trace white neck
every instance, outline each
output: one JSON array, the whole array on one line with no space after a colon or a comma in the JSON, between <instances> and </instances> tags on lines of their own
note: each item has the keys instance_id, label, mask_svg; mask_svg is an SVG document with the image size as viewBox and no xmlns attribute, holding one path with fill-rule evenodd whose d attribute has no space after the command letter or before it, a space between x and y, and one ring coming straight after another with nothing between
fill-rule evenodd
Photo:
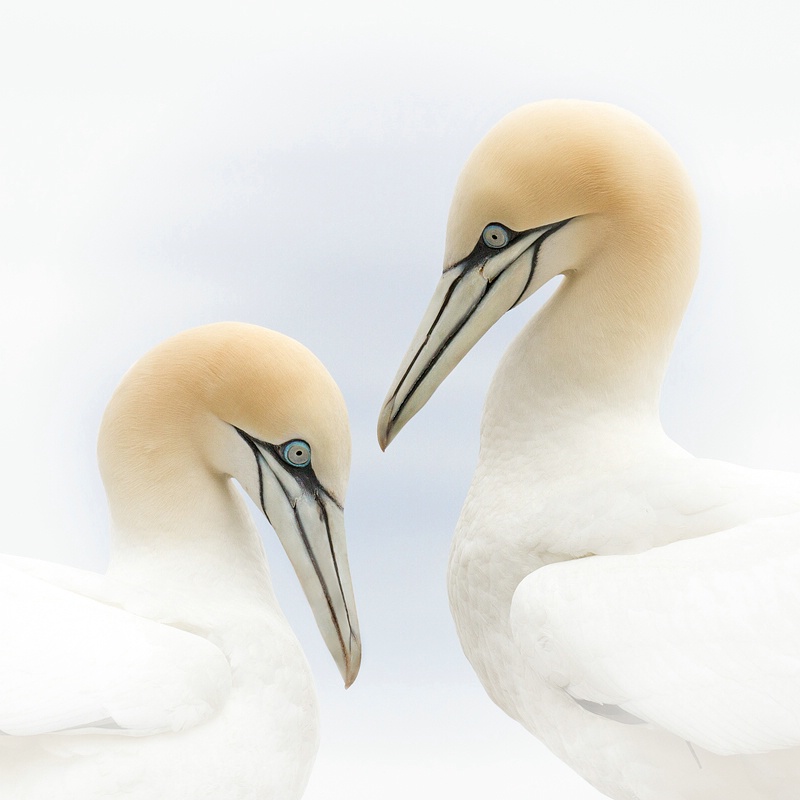
<instances>
[{"instance_id":1,"label":"white neck","mask_svg":"<svg viewBox=\"0 0 800 800\"><path fill-rule=\"evenodd\" d=\"M112 527L109 575L156 590L197 592L200 586L208 603L231 602L245 595L275 602L265 554L258 532L242 497L231 479L214 473L208 466L180 449L157 460L132 458L130 480L106 481Z\"/></svg>"},{"instance_id":2,"label":"white neck","mask_svg":"<svg viewBox=\"0 0 800 800\"><path fill-rule=\"evenodd\" d=\"M499 365L488 394L482 426L481 456L491 458L494 452L522 447L529 457L552 444L561 454L573 444L579 447L582 430L635 431L648 427L660 430L658 408L661 385L676 334L690 296L696 273L696 244L693 235L682 240L677 236L662 242L662 248L653 247L651 236L646 239L649 251L621 238L581 271L568 273L552 298L518 335Z\"/></svg>"}]
</instances>

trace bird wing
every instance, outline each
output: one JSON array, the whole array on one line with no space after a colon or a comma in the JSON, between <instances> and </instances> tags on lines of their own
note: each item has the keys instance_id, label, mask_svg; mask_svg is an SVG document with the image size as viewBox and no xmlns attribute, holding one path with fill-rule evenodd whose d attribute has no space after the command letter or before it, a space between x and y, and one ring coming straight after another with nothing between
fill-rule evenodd
<instances>
[{"instance_id":1,"label":"bird wing","mask_svg":"<svg viewBox=\"0 0 800 800\"><path fill-rule=\"evenodd\" d=\"M512 632L528 664L551 684L561 687L588 709L601 712L610 708L657 725L711 751L722 754L762 752L800 745L800 514L793 514L744 524L728 530L666 545L635 555L594 556L545 566L523 579L514 594L511 611Z\"/></svg>"},{"instance_id":2,"label":"bird wing","mask_svg":"<svg viewBox=\"0 0 800 800\"><path fill-rule=\"evenodd\" d=\"M12 735L28 735L55 732L105 732L141 735L184 729L202 722L224 703L231 686L230 664L221 650L205 638L143 617L41 579L4 561L0 562L0 628L4 643L0 651L0 732ZM64 582L80 585L80 571L62 568L71 574ZM93 575L90 590L97 591Z\"/></svg>"}]
</instances>

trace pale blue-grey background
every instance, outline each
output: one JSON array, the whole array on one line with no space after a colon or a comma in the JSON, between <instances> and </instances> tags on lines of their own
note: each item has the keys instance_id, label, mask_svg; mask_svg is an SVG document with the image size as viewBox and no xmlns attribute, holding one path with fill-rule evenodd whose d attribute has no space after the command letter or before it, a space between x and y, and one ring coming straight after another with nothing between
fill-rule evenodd
<instances>
[{"instance_id":1,"label":"pale blue-grey background","mask_svg":"<svg viewBox=\"0 0 800 800\"><path fill-rule=\"evenodd\" d=\"M460 652L447 609L445 571L450 537L475 459L480 408L490 375L505 346L538 304L535 299L508 316L480 343L384 456L373 436L377 410L439 274L449 196L466 154L497 119L521 103L557 96L605 100L629 107L659 129L681 154L696 184L705 224L703 270L664 389L663 414L668 432L694 453L756 465L800 470L799 261L795 242L800 224L799 12L780 0L757 3L592 1L458 3L408 2L140 2L128 5L81 1L21 4L0 11L0 432L3 468L0 549L102 570L107 552L104 496L95 467L94 438L103 407L123 371L154 343L186 327L216 320L239 319L277 328L304 342L328 365L349 403L355 447L347 514L351 560L364 638L363 674L346 694L272 532L263 524L277 591L312 663L322 703L321 752L306 796L311 800L422 798L594 798L600 797L489 703Z\"/></svg>"}]
</instances>

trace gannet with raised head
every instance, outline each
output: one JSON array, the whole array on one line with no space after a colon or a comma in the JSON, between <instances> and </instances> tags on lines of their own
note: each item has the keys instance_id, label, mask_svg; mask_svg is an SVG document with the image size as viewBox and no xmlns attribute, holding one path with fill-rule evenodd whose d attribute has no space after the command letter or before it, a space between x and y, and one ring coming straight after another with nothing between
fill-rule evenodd
<instances>
[{"instance_id":1,"label":"gannet with raised head","mask_svg":"<svg viewBox=\"0 0 800 800\"><path fill-rule=\"evenodd\" d=\"M634 115L605 104L553 101L524 106L506 117L476 146L459 178L448 222L444 274L381 410L378 433L383 448L421 407L467 351L498 318L558 274L564 278L553 296L520 333L502 360L488 393L482 421L478 462L452 545L448 579L450 604L463 649L491 698L608 797L629 800L789 800L800 795L800 477L694 458L666 437L659 420L659 396L664 370L696 276L700 235L695 199L679 159L660 136Z\"/></svg>"},{"instance_id":2,"label":"gannet with raised head","mask_svg":"<svg viewBox=\"0 0 800 800\"><path fill-rule=\"evenodd\" d=\"M111 514L111 556L106 576L28 559L4 558L0 564L0 623L5 643L0 659L0 798L175 800L288 800L302 795L317 748L317 702L308 663L274 596L262 542L234 478L268 517L298 575L321 632L348 687L359 672L361 647L346 550L343 508L350 461L349 427L343 397L323 365L302 345L281 334L252 325L223 323L192 329L165 341L136 363L123 378L103 416L98 443L98 458Z\"/></svg>"}]
</instances>

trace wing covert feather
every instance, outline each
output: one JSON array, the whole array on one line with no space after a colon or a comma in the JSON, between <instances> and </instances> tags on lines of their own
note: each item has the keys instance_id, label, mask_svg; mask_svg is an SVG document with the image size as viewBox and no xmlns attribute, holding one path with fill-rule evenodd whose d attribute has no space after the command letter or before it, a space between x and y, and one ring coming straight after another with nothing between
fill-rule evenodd
<instances>
[{"instance_id":1,"label":"wing covert feather","mask_svg":"<svg viewBox=\"0 0 800 800\"><path fill-rule=\"evenodd\" d=\"M746 524L729 530L671 544L634 555L596 556L544 566L524 579L515 592L511 612L512 631L526 659L536 672L577 699L613 705L719 754L754 753L800 745L800 523L800 515L794 514Z\"/></svg>"},{"instance_id":2,"label":"wing covert feather","mask_svg":"<svg viewBox=\"0 0 800 800\"><path fill-rule=\"evenodd\" d=\"M222 651L206 639L48 583L4 563L0 563L0 626L5 644L0 650L0 731L10 735L29 735L53 732L93 732L139 735L178 730L198 724L216 711L226 698L231 684L230 666Z\"/></svg>"}]
</instances>

